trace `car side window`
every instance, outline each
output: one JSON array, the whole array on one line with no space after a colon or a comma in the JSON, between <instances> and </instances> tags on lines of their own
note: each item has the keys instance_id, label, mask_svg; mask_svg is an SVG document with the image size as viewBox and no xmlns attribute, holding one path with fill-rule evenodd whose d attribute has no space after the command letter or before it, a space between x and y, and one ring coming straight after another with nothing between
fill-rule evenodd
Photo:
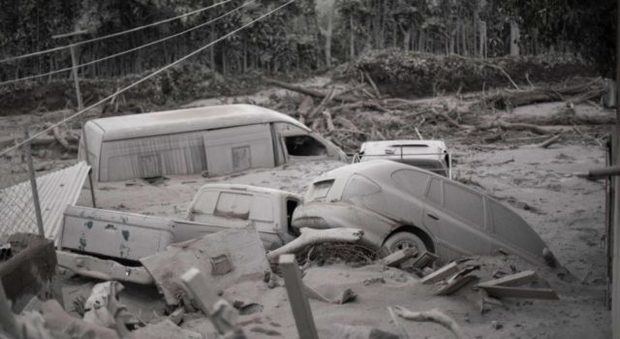
<instances>
[{"instance_id":1,"label":"car side window","mask_svg":"<svg viewBox=\"0 0 620 339\"><path fill-rule=\"evenodd\" d=\"M448 182L444 182L444 206L447 211L467 221L480 228L484 228L484 216L483 199L481 195L458 186Z\"/></svg>"},{"instance_id":2,"label":"car side window","mask_svg":"<svg viewBox=\"0 0 620 339\"><path fill-rule=\"evenodd\" d=\"M392 173L392 178L399 188L417 197L423 197L426 190L427 182L429 177L427 174L413 170L401 169L403 170L398 170Z\"/></svg>"},{"instance_id":3,"label":"car side window","mask_svg":"<svg viewBox=\"0 0 620 339\"><path fill-rule=\"evenodd\" d=\"M442 203L442 198L441 181L438 179L433 178L430 183L429 189L427 195L427 199L439 205L443 204Z\"/></svg>"}]
</instances>

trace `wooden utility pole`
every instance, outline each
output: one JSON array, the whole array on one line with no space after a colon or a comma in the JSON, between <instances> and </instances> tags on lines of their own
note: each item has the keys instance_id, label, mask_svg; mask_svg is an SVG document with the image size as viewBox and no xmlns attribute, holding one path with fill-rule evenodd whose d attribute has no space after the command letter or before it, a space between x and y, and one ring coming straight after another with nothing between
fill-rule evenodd
<instances>
[{"instance_id":1,"label":"wooden utility pole","mask_svg":"<svg viewBox=\"0 0 620 339\"><path fill-rule=\"evenodd\" d=\"M76 95L76 101L78 108L78 110L82 110L83 106L78 74L78 58L77 56L78 52L77 50L78 46L73 43L70 47L70 52L72 64L72 74ZM70 38L73 40L75 40L77 36L88 33L87 31L77 31L69 33L56 35L52 36L53 39Z\"/></svg>"},{"instance_id":2,"label":"wooden utility pole","mask_svg":"<svg viewBox=\"0 0 620 339\"><path fill-rule=\"evenodd\" d=\"M612 334L613 338L620 339L620 199L619 195L620 189L620 177L612 177L613 183L613 225L612 232L613 240L612 244L613 248L612 271L612 289L611 293L612 303L612 314L611 318L612 324ZM620 165L620 102L616 101L616 122L612 146L612 165L616 166ZM616 43L616 97L620 99L620 0L617 0L616 19L617 30Z\"/></svg>"}]
</instances>

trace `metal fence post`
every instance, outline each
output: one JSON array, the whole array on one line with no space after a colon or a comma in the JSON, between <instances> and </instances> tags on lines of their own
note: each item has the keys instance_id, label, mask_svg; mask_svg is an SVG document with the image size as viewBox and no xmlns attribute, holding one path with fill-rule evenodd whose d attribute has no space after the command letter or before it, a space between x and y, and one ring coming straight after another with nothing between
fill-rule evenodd
<instances>
[{"instance_id":1,"label":"metal fence post","mask_svg":"<svg viewBox=\"0 0 620 339\"><path fill-rule=\"evenodd\" d=\"M32 198L34 206L39 235L45 238L45 231L44 233L43 223L38 192L35 173L32 156L31 147L31 143L29 140L29 135L28 130L26 127L24 135L27 142L23 147L27 160L28 169L31 186L32 194Z\"/></svg>"}]
</instances>

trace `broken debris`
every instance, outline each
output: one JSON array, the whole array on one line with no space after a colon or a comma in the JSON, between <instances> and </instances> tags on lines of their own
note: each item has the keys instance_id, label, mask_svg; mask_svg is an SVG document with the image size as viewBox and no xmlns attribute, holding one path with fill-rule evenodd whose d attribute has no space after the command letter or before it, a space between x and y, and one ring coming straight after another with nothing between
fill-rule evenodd
<instances>
[{"instance_id":1,"label":"broken debris","mask_svg":"<svg viewBox=\"0 0 620 339\"><path fill-rule=\"evenodd\" d=\"M63 251L56 251L59 266L68 269L74 273L83 276L103 280L114 280L139 284L148 285L153 284L154 280L144 267L140 266L126 266L112 260L101 259L93 256Z\"/></svg>"},{"instance_id":2,"label":"broken debris","mask_svg":"<svg viewBox=\"0 0 620 339\"><path fill-rule=\"evenodd\" d=\"M265 255L265 251L256 229L251 227L227 230L207 235L202 238L174 244L167 247L166 251L144 258L140 260L152 277L169 305L178 305L185 294L185 290L180 279L183 274L194 267L205 274L209 288L216 292L224 289L234 283L246 280L261 280L270 268Z\"/></svg>"},{"instance_id":3,"label":"broken debris","mask_svg":"<svg viewBox=\"0 0 620 339\"><path fill-rule=\"evenodd\" d=\"M505 276L501 278L479 283L478 286L486 291L491 296L500 298L504 297L515 298L524 298L541 299L556 300L560 298L553 289L547 288L540 288L520 287L526 284L533 282L539 279L534 271L525 271L514 274Z\"/></svg>"}]
</instances>

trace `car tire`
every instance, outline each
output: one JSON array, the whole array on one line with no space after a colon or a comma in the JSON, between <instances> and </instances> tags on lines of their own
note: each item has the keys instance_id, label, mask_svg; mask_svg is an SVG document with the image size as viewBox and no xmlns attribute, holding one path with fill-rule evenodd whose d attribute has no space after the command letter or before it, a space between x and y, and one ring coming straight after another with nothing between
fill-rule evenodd
<instances>
[{"instance_id":1,"label":"car tire","mask_svg":"<svg viewBox=\"0 0 620 339\"><path fill-rule=\"evenodd\" d=\"M419 254L420 254L427 250L426 246L422 240L418 236L413 233L409 232L399 232L390 236L384 243L382 247L382 252L386 255L390 254L407 247L412 247L416 248Z\"/></svg>"}]
</instances>

